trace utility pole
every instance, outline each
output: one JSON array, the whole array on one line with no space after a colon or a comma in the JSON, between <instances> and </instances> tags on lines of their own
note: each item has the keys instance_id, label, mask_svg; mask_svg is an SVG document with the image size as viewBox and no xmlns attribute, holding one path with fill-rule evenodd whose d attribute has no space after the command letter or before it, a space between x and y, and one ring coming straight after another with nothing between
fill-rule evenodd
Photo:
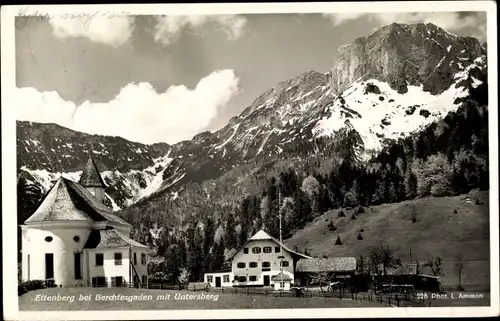
<instances>
[{"instance_id":1,"label":"utility pole","mask_svg":"<svg viewBox=\"0 0 500 321\"><path fill-rule=\"evenodd\" d=\"M283 256L282 239L282 225L281 206L281 194L280 187L278 184L278 202L279 220L279 224L280 244L280 256L281 260L280 261L281 277L281 281L280 285L281 291L283 288L283 260L284 254Z\"/></svg>"}]
</instances>

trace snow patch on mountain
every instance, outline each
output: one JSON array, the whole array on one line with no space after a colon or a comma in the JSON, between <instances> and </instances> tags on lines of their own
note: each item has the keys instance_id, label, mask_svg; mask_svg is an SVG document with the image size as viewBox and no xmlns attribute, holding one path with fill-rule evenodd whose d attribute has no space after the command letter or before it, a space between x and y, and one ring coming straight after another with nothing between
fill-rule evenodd
<instances>
[{"instance_id":1,"label":"snow patch on mountain","mask_svg":"<svg viewBox=\"0 0 500 321\"><path fill-rule=\"evenodd\" d=\"M157 191L161 186L163 182L163 172L167 169L168 165L172 162L173 158L169 157L169 153L162 157L158 158L154 160L155 165L148 168L143 172L150 175L145 177L146 181L146 187L138 192L137 195L133 201L146 197Z\"/></svg>"},{"instance_id":2,"label":"snow patch on mountain","mask_svg":"<svg viewBox=\"0 0 500 321\"><path fill-rule=\"evenodd\" d=\"M433 95L423 90L423 86L408 86L408 92L400 94L394 90L386 83L373 79L363 81L358 80L335 100L333 104L327 107L331 115L318 121L313 131L314 137L319 137L333 134L345 126L347 118L362 138L367 149L380 150L384 139L395 139L426 126L438 119L444 117L450 111L455 111L459 106L454 104L455 99L468 96L468 90L463 87L452 86L440 95ZM381 93L368 93L364 92L368 84L379 89ZM463 79L462 75L456 78Z\"/></svg>"},{"instance_id":3,"label":"snow patch on mountain","mask_svg":"<svg viewBox=\"0 0 500 321\"><path fill-rule=\"evenodd\" d=\"M31 176L36 181L32 183L38 183L42 188L44 192L48 191L52 186L54 182L62 176L63 177L69 179L73 181L78 181L82 172L82 171L61 173L62 172L50 172L46 170L36 170L30 169L25 166L21 166L21 170L31 175Z\"/></svg>"}]
</instances>

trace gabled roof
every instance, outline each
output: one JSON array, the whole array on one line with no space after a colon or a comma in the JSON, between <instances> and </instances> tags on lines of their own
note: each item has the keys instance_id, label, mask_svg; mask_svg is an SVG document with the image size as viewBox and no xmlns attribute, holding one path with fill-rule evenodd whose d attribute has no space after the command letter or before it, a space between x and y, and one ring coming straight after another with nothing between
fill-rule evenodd
<instances>
[{"instance_id":1,"label":"gabled roof","mask_svg":"<svg viewBox=\"0 0 500 321\"><path fill-rule=\"evenodd\" d=\"M97 230L92 230L86 243L84 248L89 249L111 248L120 247L125 247L132 246L146 248L148 247L126 236L114 228L109 229Z\"/></svg>"},{"instance_id":2,"label":"gabled roof","mask_svg":"<svg viewBox=\"0 0 500 321\"><path fill-rule=\"evenodd\" d=\"M131 226L129 223L113 214L111 210L101 202L85 188L77 183L61 176L58 180L47 193L39 206L33 215L28 218L25 223L49 221L91 221L95 222L106 221L117 223L117 224Z\"/></svg>"},{"instance_id":3,"label":"gabled roof","mask_svg":"<svg viewBox=\"0 0 500 321\"><path fill-rule=\"evenodd\" d=\"M100 187L105 188L106 186L92 157L90 156L85 166L80 178L79 183L81 185L85 187Z\"/></svg>"},{"instance_id":4,"label":"gabled roof","mask_svg":"<svg viewBox=\"0 0 500 321\"><path fill-rule=\"evenodd\" d=\"M281 245L283 249L297 256L304 258L312 258L304 254L299 253L290 249L282 243L281 243L275 238L266 233L264 230L259 230L259 231L246 241L240 249L232 255L229 259L231 259L237 254L250 242L254 240L271 240L275 242L276 244Z\"/></svg>"},{"instance_id":5,"label":"gabled roof","mask_svg":"<svg viewBox=\"0 0 500 321\"><path fill-rule=\"evenodd\" d=\"M276 275L272 276L271 279L273 281L292 281L292 278L288 275L282 272L281 272Z\"/></svg>"},{"instance_id":6,"label":"gabled roof","mask_svg":"<svg viewBox=\"0 0 500 321\"><path fill-rule=\"evenodd\" d=\"M316 258L302 259L298 260L296 267L296 272L340 272L355 271L357 267L356 264L356 258L352 257L339 257L335 258Z\"/></svg>"}]
</instances>

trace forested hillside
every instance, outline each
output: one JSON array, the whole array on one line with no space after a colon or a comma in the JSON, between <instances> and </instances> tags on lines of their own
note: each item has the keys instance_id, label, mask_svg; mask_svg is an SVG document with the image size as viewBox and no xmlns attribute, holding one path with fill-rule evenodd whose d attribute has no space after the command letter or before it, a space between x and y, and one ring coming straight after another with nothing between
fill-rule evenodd
<instances>
[{"instance_id":1,"label":"forested hillside","mask_svg":"<svg viewBox=\"0 0 500 321\"><path fill-rule=\"evenodd\" d=\"M368 206L397 202L428 196L447 196L465 193L474 188L488 189L489 183L488 158L488 126L487 85L481 85L473 90L469 99L455 112L451 112L442 120L435 123L407 138L393 142L379 154L365 163L356 156L356 133L347 131L343 137L330 146L321 146L323 140L317 140L319 149L332 151L331 157L315 154L261 164L253 170L241 168L230 171L220 178L186 186L177 198L159 198L151 202L129 208L121 214L138 227L134 236L139 240L153 245L156 257L150 264L151 273L156 272L171 280L175 280L183 268L190 271L192 280L199 280L205 271L221 269L224 260L240 247L247 238L261 228L265 228L271 235L278 236L279 210L283 218L283 234L286 239L323 212L340 207ZM440 229L437 221L435 228Z\"/></svg>"}]
</instances>

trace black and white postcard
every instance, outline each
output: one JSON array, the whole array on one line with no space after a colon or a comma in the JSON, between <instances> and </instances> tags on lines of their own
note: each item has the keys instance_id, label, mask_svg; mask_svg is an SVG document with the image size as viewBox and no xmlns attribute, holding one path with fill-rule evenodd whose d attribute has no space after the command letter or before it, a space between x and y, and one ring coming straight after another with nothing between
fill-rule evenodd
<instances>
[{"instance_id":1,"label":"black and white postcard","mask_svg":"<svg viewBox=\"0 0 500 321\"><path fill-rule=\"evenodd\" d=\"M2 7L2 192L4 308L6 320L84 320L338 317L439 316L491 316L499 314L498 233L498 130L496 3L492 1L306 3L20 6Z\"/></svg>"}]
</instances>

